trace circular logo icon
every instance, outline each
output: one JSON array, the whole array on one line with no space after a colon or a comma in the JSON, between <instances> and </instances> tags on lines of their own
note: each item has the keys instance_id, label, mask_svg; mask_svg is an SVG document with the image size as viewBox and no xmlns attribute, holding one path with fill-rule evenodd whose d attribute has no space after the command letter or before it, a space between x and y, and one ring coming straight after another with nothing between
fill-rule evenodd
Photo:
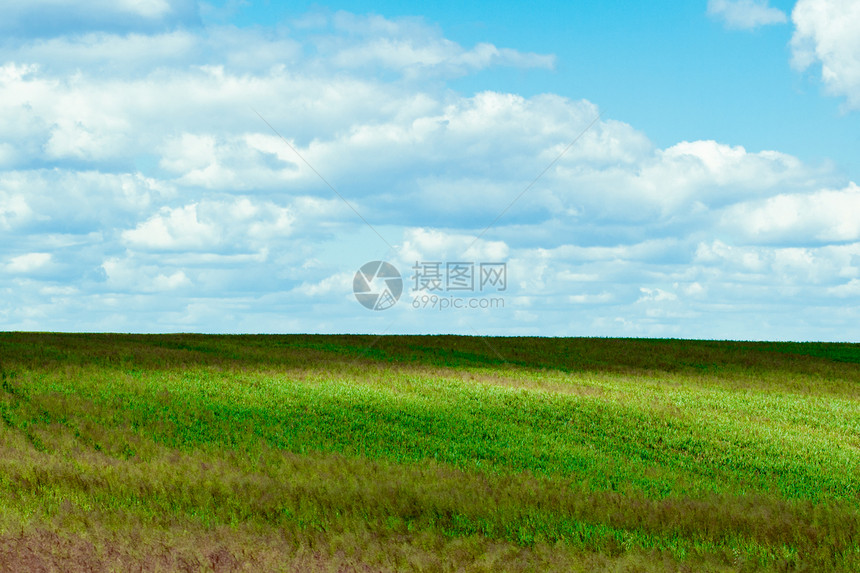
<instances>
[{"instance_id":1,"label":"circular logo icon","mask_svg":"<svg viewBox=\"0 0 860 573\"><path fill-rule=\"evenodd\" d=\"M382 261L373 261L365 264L356 272L353 283L353 291L358 302L369 309L378 311L390 308L396 304L402 294L403 286L402 278L398 270L388 262Z\"/></svg>"}]
</instances>

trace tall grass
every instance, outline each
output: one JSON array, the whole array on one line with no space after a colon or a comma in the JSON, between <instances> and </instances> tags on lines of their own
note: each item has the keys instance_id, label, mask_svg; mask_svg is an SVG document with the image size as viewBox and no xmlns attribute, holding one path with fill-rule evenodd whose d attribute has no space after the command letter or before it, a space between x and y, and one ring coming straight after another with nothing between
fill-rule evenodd
<instances>
[{"instance_id":1,"label":"tall grass","mask_svg":"<svg viewBox=\"0 0 860 573\"><path fill-rule=\"evenodd\" d=\"M75 335L0 333L0 548L59 535L99 564L148 563L150 569L242 569L325 569L351 566L403 570L853 570L860 567L860 347L852 345L591 339L491 339L423 337L128 335Z\"/></svg>"}]
</instances>

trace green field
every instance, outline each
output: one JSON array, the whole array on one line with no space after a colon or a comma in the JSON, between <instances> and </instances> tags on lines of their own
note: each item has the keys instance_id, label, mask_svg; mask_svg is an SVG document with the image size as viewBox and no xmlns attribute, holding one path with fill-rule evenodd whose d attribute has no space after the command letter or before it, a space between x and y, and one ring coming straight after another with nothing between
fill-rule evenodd
<instances>
[{"instance_id":1,"label":"green field","mask_svg":"<svg viewBox=\"0 0 860 573\"><path fill-rule=\"evenodd\" d=\"M0 333L0 571L694 571L860 571L860 344L760 343L625 339L476 338L445 336L250 336Z\"/></svg>"}]
</instances>

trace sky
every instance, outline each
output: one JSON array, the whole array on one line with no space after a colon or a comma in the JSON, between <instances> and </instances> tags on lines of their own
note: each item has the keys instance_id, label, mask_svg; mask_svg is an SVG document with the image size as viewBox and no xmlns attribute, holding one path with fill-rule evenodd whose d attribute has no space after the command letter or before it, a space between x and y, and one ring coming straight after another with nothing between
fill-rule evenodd
<instances>
[{"instance_id":1,"label":"sky","mask_svg":"<svg viewBox=\"0 0 860 573\"><path fill-rule=\"evenodd\" d=\"M703 339L860 341L860 0L720 0L648 2L312 2L156 0L5 0L0 8L0 330L109 332L328 333L666 337Z\"/></svg>"}]
</instances>

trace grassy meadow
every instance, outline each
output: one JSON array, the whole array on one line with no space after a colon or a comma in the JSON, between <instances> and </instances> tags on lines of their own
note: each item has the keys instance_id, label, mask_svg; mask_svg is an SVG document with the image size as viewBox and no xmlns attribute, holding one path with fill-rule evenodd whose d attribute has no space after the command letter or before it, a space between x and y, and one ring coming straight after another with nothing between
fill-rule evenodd
<instances>
[{"instance_id":1,"label":"grassy meadow","mask_svg":"<svg viewBox=\"0 0 860 573\"><path fill-rule=\"evenodd\" d=\"M0 571L810 571L860 571L860 344L760 343L632 339L479 338L446 336L245 336L0 333Z\"/></svg>"}]
</instances>

